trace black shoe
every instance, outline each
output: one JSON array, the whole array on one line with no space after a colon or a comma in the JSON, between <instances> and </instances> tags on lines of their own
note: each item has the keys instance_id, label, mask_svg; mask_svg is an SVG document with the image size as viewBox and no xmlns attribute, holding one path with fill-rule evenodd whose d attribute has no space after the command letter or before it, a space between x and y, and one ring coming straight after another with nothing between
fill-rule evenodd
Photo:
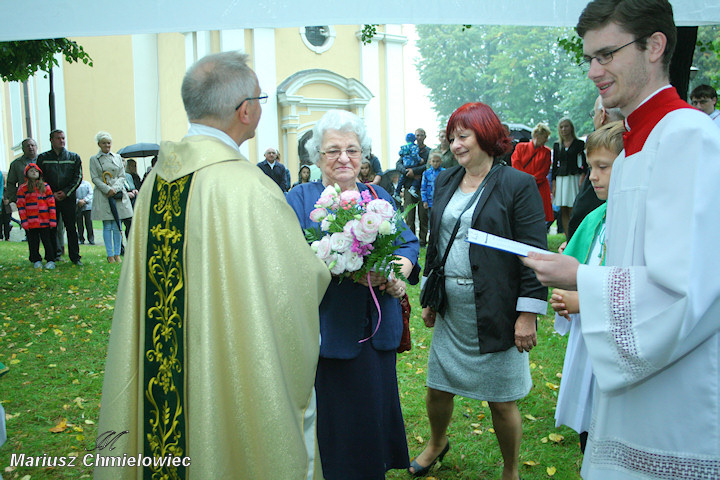
<instances>
[{"instance_id":1,"label":"black shoe","mask_svg":"<svg viewBox=\"0 0 720 480\"><path fill-rule=\"evenodd\" d=\"M72 261L73 264L77 266L82 266L84 265L79 258L78 260Z\"/></svg>"},{"instance_id":2,"label":"black shoe","mask_svg":"<svg viewBox=\"0 0 720 480\"><path fill-rule=\"evenodd\" d=\"M444 457L450 449L450 444L449 439L447 444L440 454L427 466L423 467L416 462L414 458L412 461L410 467L414 468L416 472L410 472L408 467L408 471L412 476L417 477L425 476L429 473L431 468L439 461L442 461Z\"/></svg>"}]
</instances>

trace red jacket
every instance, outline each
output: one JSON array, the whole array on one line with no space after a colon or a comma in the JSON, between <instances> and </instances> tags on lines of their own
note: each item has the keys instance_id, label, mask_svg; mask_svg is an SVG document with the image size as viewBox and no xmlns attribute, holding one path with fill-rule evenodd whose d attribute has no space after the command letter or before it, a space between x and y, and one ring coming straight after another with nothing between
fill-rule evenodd
<instances>
[{"instance_id":1,"label":"red jacket","mask_svg":"<svg viewBox=\"0 0 720 480\"><path fill-rule=\"evenodd\" d=\"M51 187L46 183L44 192L29 192L26 182L18 188L16 202L21 220L22 227L27 230L32 229L57 227L55 201Z\"/></svg>"}]
</instances>

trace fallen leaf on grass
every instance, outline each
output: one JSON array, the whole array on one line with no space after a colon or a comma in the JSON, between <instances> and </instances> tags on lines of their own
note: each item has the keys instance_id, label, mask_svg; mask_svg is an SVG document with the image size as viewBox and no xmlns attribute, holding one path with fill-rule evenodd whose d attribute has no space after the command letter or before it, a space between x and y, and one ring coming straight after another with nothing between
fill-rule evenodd
<instances>
[{"instance_id":1,"label":"fallen leaf on grass","mask_svg":"<svg viewBox=\"0 0 720 480\"><path fill-rule=\"evenodd\" d=\"M416 436L415 438L418 443L423 444L424 442L424 440L422 436Z\"/></svg>"},{"instance_id":2,"label":"fallen leaf on grass","mask_svg":"<svg viewBox=\"0 0 720 480\"><path fill-rule=\"evenodd\" d=\"M55 433L59 433L65 431L67 428L67 419L63 418L56 426L49 429L50 432Z\"/></svg>"},{"instance_id":3,"label":"fallen leaf on grass","mask_svg":"<svg viewBox=\"0 0 720 480\"><path fill-rule=\"evenodd\" d=\"M556 433L552 433L548 435L549 440L554 441L552 442L558 443L564 440L564 436Z\"/></svg>"},{"instance_id":4,"label":"fallen leaf on grass","mask_svg":"<svg viewBox=\"0 0 720 480\"><path fill-rule=\"evenodd\" d=\"M80 397L76 397L73 401L79 408L83 409L85 407L81 404L85 400Z\"/></svg>"},{"instance_id":5,"label":"fallen leaf on grass","mask_svg":"<svg viewBox=\"0 0 720 480\"><path fill-rule=\"evenodd\" d=\"M524 465L530 466L534 466L538 465L538 463L534 461L531 460L523 462Z\"/></svg>"},{"instance_id":6,"label":"fallen leaf on grass","mask_svg":"<svg viewBox=\"0 0 720 480\"><path fill-rule=\"evenodd\" d=\"M537 418L529 414L524 415L525 418L532 421L536 421L537 419Z\"/></svg>"},{"instance_id":7,"label":"fallen leaf on grass","mask_svg":"<svg viewBox=\"0 0 720 480\"><path fill-rule=\"evenodd\" d=\"M93 425L96 423L92 420L88 419L87 418L84 422L89 425Z\"/></svg>"},{"instance_id":8,"label":"fallen leaf on grass","mask_svg":"<svg viewBox=\"0 0 720 480\"><path fill-rule=\"evenodd\" d=\"M556 467L552 466L553 467L548 467L547 466L546 471L549 476L553 476L556 472Z\"/></svg>"},{"instance_id":9,"label":"fallen leaf on grass","mask_svg":"<svg viewBox=\"0 0 720 480\"><path fill-rule=\"evenodd\" d=\"M548 438L546 437L542 437L540 441L542 442L540 443L546 443L548 442Z\"/></svg>"},{"instance_id":10,"label":"fallen leaf on grass","mask_svg":"<svg viewBox=\"0 0 720 480\"><path fill-rule=\"evenodd\" d=\"M553 390L558 390L559 388L559 386L555 384L548 382L546 382L545 385L549 388Z\"/></svg>"},{"instance_id":11,"label":"fallen leaf on grass","mask_svg":"<svg viewBox=\"0 0 720 480\"><path fill-rule=\"evenodd\" d=\"M481 435L483 433L482 430L478 429L474 429L473 431L472 429L472 433L476 435Z\"/></svg>"}]
</instances>

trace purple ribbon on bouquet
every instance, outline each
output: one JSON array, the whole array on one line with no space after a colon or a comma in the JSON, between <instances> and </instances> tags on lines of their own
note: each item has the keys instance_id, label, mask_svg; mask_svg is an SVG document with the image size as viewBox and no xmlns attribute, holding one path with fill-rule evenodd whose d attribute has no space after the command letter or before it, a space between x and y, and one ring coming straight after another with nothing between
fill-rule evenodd
<instances>
[{"instance_id":1,"label":"purple ribbon on bouquet","mask_svg":"<svg viewBox=\"0 0 720 480\"><path fill-rule=\"evenodd\" d=\"M381 316L382 318L380 306L371 284L370 274L368 271L367 277L368 283L368 287L370 290L371 295L374 301L376 308L378 312L378 321L375 329L372 334L368 337L362 340L358 341L358 343L362 343L367 341L371 339L377 332L379 328L381 321Z\"/></svg>"}]
</instances>

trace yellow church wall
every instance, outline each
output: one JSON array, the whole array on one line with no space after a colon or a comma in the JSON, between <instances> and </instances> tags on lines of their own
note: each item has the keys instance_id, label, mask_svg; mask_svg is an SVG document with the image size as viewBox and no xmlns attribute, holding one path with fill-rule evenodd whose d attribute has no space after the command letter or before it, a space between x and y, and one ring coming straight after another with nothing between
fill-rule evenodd
<instances>
[{"instance_id":1,"label":"yellow church wall","mask_svg":"<svg viewBox=\"0 0 720 480\"><path fill-rule=\"evenodd\" d=\"M317 83L315 84L306 85L297 90L296 95L300 95L309 98L343 99L347 99L348 95L335 87L330 85Z\"/></svg>"},{"instance_id":2,"label":"yellow church wall","mask_svg":"<svg viewBox=\"0 0 720 480\"><path fill-rule=\"evenodd\" d=\"M360 28L356 25L348 26L333 26L337 35L330 49L320 54L311 50L304 44L298 28L286 28L276 29L275 37L276 45L276 67L278 83L280 83L293 74L306 69L327 69L349 78L360 78L360 63L358 43L355 32Z\"/></svg>"},{"instance_id":3,"label":"yellow church wall","mask_svg":"<svg viewBox=\"0 0 720 480\"><path fill-rule=\"evenodd\" d=\"M64 64L63 68L64 74L67 134L67 149L78 153L83 161L84 176L89 179L89 158L99 150L94 138L98 131L103 130L110 132L113 138L113 151L135 142L135 123L133 82L132 41L131 36L115 36L111 37L87 37L76 39L93 59L93 68L83 64Z\"/></svg>"},{"instance_id":4,"label":"yellow church wall","mask_svg":"<svg viewBox=\"0 0 720 480\"><path fill-rule=\"evenodd\" d=\"M158 34L158 69L160 105L161 131L162 140L168 140L177 141L187 133L188 124L181 97L181 86L185 71L185 44L184 35L177 33Z\"/></svg>"}]
</instances>

